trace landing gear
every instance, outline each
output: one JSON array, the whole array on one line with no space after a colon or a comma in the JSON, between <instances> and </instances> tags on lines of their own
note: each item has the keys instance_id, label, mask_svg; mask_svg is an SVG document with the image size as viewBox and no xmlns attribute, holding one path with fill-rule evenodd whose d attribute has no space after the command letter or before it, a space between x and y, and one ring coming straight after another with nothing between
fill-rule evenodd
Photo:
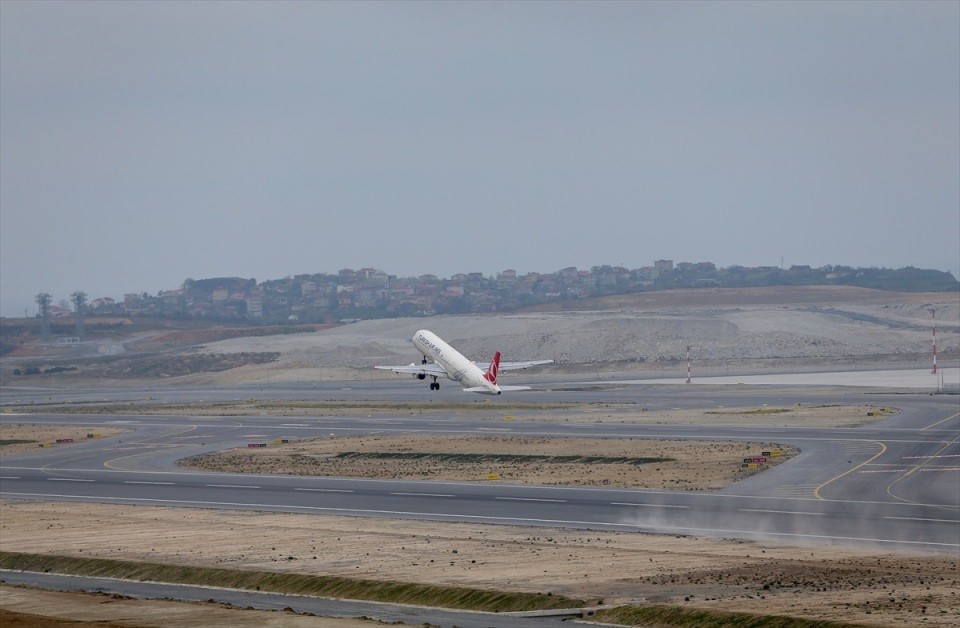
<instances>
[{"instance_id":1,"label":"landing gear","mask_svg":"<svg viewBox=\"0 0 960 628\"><path fill-rule=\"evenodd\" d=\"M437 376L429 375L433 380L430 384L430 390L432 391L440 389L440 385L437 380ZM425 373L418 373L414 375L419 379L422 380L429 376ZM426 356L423 356L421 362L422 365L427 365L428 361Z\"/></svg>"}]
</instances>

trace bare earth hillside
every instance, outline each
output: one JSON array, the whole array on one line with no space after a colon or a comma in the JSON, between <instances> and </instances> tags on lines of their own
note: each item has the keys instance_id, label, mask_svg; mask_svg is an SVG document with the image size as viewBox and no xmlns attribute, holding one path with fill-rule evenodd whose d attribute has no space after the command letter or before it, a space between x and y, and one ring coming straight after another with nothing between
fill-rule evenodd
<instances>
[{"instance_id":1,"label":"bare earth hillside","mask_svg":"<svg viewBox=\"0 0 960 628\"><path fill-rule=\"evenodd\" d=\"M580 372L584 369L675 376L684 363L687 346L700 373L720 369L744 372L899 366L913 368L931 361L931 308L937 311L938 354L942 364L955 365L960 358L960 295L953 293L903 293L835 286L800 286L760 288L712 288L641 293L567 302L509 314L452 316L370 320L330 327L237 327L228 325L176 331L165 325L152 331L133 326L125 337L119 327L107 337L64 348L25 345L0 363L3 383L71 382L114 380L127 383L225 385L274 381L306 381L396 377L389 373L372 371L376 364L407 364L420 358L409 341L416 329L429 328L474 360L488 360L495 350L503 351L504 359L554 359L557 364L525 372L526 379L557 372ZM15 377L14 369L52 366L73 368L61 373Z\"/></svg>"},{"instance_id":2,"label":"bare earth hillside","mask_svg":"<svg viewBox=\"0 0 960 628\"><path fill-rule=\"evenodd\" d=\"M473 359L487 359L496 350L504 351L504 359L553 358L561 365L617 364L649 369L684 361L688 344L699 364L748 364L764 360L797 360L811 362L912 362L929 359L931 343L931 308L937 309L939 354L943 360L960 356L960 298L950 293L895 293L855 288L799 287L793 288L683 290L619 296L563 304L578 310L528 312L493 316L451 316L363 321L315 333L286 337L235 339L206 345L203 350L216 353L280 351L280 365L320 368L339 366L367 368L376 364L405 364L417 357L409 339L418 328L429 328Z\"/></svg>"}]
</instances>

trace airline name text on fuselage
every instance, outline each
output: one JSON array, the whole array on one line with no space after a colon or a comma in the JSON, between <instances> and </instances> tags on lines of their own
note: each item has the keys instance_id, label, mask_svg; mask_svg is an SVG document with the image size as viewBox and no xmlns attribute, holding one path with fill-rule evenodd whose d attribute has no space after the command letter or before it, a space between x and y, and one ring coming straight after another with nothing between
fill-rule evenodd
<instances>
[{"instance_id":1,"label":"airline name text on fuselage","mask_svg":"<svg viewBox=\"0 0 960 628\"><path fill-rule=\"evenodd\" d=\"M431 350L437 357L442 356L442 352L441 348L437 346L426 338L423 334L418 336L418 341L425 347Z\"/></svg>"}]
</instances>

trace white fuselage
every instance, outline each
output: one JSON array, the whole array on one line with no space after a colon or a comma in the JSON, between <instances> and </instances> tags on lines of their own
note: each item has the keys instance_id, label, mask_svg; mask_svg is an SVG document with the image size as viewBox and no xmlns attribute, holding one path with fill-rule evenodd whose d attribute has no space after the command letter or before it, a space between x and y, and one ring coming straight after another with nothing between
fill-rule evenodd
<instances>
[{"instance_id":1,"label":"white fuselage","mask_svg":"<svg viewBox=\"0 0 960 628\"><path fill-rule=\"evenodd\" d=\"M427 330L419 330L414 334L412 341L414 345L427 359L431 359L442 367L446 372L448 378L459 383L466 388L485 388L491 394L501 394L498 386L486 380L481 369L435 334Z\"/></svg>"}]
</instances>

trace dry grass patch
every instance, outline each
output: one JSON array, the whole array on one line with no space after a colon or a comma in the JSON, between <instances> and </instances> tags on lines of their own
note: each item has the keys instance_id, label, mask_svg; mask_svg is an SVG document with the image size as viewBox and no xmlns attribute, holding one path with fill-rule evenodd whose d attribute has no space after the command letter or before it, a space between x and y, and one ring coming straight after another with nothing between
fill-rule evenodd
<instances>
[{"instance_id":1,"label":"dry grass patch","mask_svg":"<svg viewBox=\"0 0 960 628\"><path fill-rule=\"evenodd\" d=\"M511 612L584 607L584 600L551 594L547 595L442 585L429 585L383 579L379 580L205 567L97 558L44 555L0 551L0 569L76 575L164 583L175 583L304 595L493 612Z\"/></svg>"}]
</instances>

